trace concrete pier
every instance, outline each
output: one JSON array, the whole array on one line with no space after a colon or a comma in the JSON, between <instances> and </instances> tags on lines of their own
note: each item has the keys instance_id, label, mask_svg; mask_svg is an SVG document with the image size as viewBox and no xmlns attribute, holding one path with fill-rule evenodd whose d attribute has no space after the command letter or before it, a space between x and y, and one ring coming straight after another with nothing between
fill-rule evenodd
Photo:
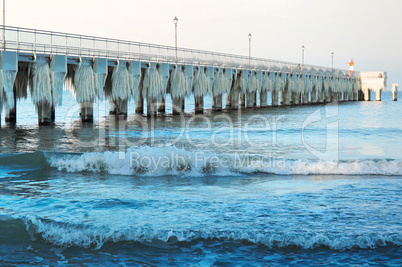
<instances>
[{"instance_id":1,"label":"concrete pier","mask_svg":"<svg viewBox=\"0 0 402 267\"><path fill-rule=\"evenodd\" d=\"M93 103L91 102L87 102L83 103L80 103L80 113L81 121L84 122L93 122Z\"/></svg>"}]
</instances>

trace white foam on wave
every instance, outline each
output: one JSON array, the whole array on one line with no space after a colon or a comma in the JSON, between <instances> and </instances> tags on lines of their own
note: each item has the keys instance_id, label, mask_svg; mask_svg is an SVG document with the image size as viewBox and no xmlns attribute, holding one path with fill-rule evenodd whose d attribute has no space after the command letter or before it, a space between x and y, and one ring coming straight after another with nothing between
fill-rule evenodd
<instances>
[{"instance_id":1,"label":"white foam on wave","mask_svg":"<svg viewBox=\"0 0 402 267\"><path fill-rule=\"evenodd\" d=\"M243 240L272 248L282 248L294 246L300 247L306 249L311 249L319 247L325 247L335 250L342 250L355 248L368 249L373 249L382 246L391 245L402 246L402 234L372 231L374 232L352 233L344 233L336 235L332 233L315 232L311 231L307 232L299 232L291 231L283 233L236 230L219 231L212 229L200 229L196 231L192 231L158 230L150 228L137 228L113 229L107 226L76 225L72 224L43 220L35 216L28 216L20 218L25 224L28 232L34 231L47 241L55 245L68 247L72 246L101 248L107 242L114 242L114 243L127 241L144 243L156 241L169 242L189 242L200 239L206 240L210 239L229 240L236 241Z\"/></svg>"},{"instance_id":2,"label":"white foam on wave","mask_svg":"<svg viewBox=\"0 0 402 267\"><path fill-rule=\"evenodd\" d=\"M211 173L215 175L238 175L242 173L264 173L280 175L395 175L402 175L402 160L362 160L331 162L319 160L288 160L261 155L239 154L215 154L210 152L196 151L189 151L170 145L165 146L153 147L146 146L129 148L126 152L91 152L80 154L63 154L53 153L45 154L50 166L62 171L77 172L87 171L92 172L104 172L121 175L150 175L154 176L175 175L198 176Z\"/></svg>"}]
</instances>

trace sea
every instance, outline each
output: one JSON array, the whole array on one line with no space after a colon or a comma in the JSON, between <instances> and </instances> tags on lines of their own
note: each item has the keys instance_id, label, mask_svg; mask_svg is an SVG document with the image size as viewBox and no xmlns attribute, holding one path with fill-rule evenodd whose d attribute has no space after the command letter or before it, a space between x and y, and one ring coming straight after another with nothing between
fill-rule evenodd
<instances>
[{"instance_id":1,"label":"sea","mask_svg":"<svg viewBox=\"0 0 402 267\"><path fill-rule=\"evenodd\" d=\"M99 100L94 105L94 123L81 123L78 104L70 91L63 91L63 105L56 107L56 120L53 126L38 126L35 108L30 98L18 100L17 123L13 125L6 124L2 112L0 134L0 266L318 266L402 266L402 101L391 101L391 92L383 92L382 101L358 102L334 102L329 104L241 109L217 112L211 111L211 96L204 97L205 113L195 116L193 96L186 97L185 113L175 116L171 115L172 104L169 95L166 100L166 114L151 118L135 114L135 102L130 100L127 121L108 114L108 100Z\"/></svg>"}]
</instances>

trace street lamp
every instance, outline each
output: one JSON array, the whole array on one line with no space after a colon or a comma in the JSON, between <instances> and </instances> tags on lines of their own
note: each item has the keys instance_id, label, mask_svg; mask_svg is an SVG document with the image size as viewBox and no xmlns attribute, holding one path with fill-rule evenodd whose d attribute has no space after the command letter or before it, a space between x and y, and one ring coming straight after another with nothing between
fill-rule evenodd
<instances>
[{"instance_id":1,"label":"street lamp","mask_svg":"<svg viewBox=\"0 0 402 267\"><path fill-rule=\"evenodd\" d=\"M3 50L5 50L5 0L3 0L3 35L2 42Z\"/></svg>"},{"instance_id":2,"label":"street lamp","mask_svg":"<svg viewBox=\"0 0 402 267\"><path fill-rule=\"evenodd\" d=\"M177 64L177 29L178 19L176 16L173 20L175 25L175 50L176 62Z\"/></svg>"},{"instance_id":3,"label":"street lamp","mask_svg":"<svg viewBox=\"0 0 402 267\"><path fill-rule=\"evenodd\" d=\"M302 48L302 66L304 66L304 51L305 47L303 44L301 48Z\"/></svg>"},{"instance_id":4,"label":"street lamp","mask_svg":"<svg viewBox=\"0 0 402 267\"><path fill-rule=\"evenodd\" d=\"M251 40L252 36L250 32L248 35L249 41L249 64L251 67Z\"/></svg>"},{"instance_id":5,"label":"street lamp","mask_svg":"<svg viewBox=\"0 0 402 267\"><path fill-rule=\"evenodd\" d=\"M334 56L334 52L331 53L332 57L332 70L333 70Z\"/></svg>"}]
</instances>

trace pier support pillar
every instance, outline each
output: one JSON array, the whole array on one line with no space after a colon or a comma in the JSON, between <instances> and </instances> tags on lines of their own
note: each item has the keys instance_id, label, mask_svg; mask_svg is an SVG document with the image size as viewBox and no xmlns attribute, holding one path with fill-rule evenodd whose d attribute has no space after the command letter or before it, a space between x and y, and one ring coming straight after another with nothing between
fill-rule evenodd
<instances>
[{"instance_id":1,"label":"pier support pillar","mask_svg":"<svg viewBox=\"0 0 402 267\"><path fill-rule=\"evenodd\" d=\"M274 89L272 89L271 94L272 105L273 107L277 107L278 105L278 91Z\"/></svg>"},{"instance_id":2,"label":"pier support pillar","mask_svg":"<svg viewBox=\"0 0 402 267\"><path fill-rule=\"evenodd\" d=\"M232 101L232 93L226 93L225 97L226 99L226 108L231 109Z\"/></svg>"},{"instance_id":3,"label":"pier support pillar","mask_svg":"<svg viewBox=\"0 0 402 267\"><path fill-rule=\"evenodd\" d=\"M112 99L111 98L110 96L109 99L109 115L116 115L116 106Z\"/></svg>"},{"instance_id":4,"label":"pier support pillar","mask_svg":"<svg viewBox=\"0 0 402 267\"><path fill-rule=\"evenodd\" d=\"M135 111L136 114L143 114L144 110L144 99L142 94L142 90L140 90L138 91L138 95Z\"/></svg>"},{"instance_id":5,"label":"pier support pillar","mask_svg":"<svg viewBox=\"0 0 402 267\"><path fill-rule=\"evenodd\" d=\"M157 103L156 99L152 99L151 101L147 101L147 116L150 117L155 117L157 114Z\"/></svg>"},{"instance_id":6,"label":"pier support pillar","mask_svg":"<svg viewBox=\"0 0 402 267\"><path fill-rule=\"evenodd\" d=\"M219 95L212 98L212 102L213 110L216 111L222 111L222 94Z\"/></svg>"},{"instance_id":7,"label":"pier support pillar","mask_svg":"<svg viewBox=\"0 0 402 267\"><path fill-rule=\"evenodd\" d=\"M317 92L314 86L313 89L311 93L311 98L310 103L312 104L316 104L317 102Z\"/></svg>"},{"instance_id":8,"label":"pier support pillar","mask_svg":"<svg viewBox=\"0 0 402 267\"><path fill-rule=\"evenodd\" d=\"M246 95L243 93L241 93L240 96L240 107L245 107L246 101Z\"/></svg>"},{"instance_id":9,"label":"pier support pillar","mask_svg":"<svg viewBox=\"0 0 402 267\"><path fill-rule=\"evenodd\" d=\"M320 104L324 103L324 97L325 99L324 92L318 92L317 95L317 103Z\"/></svg>"},{"instance_id":10,"label":"pier support pillar","mask_svg":"<svg viewBox=\"0 0 402 267\"><path fill-rule=\"evenodd\" d=\"M231 102L230 108L234 110L234 109L238 109L239 107L239 92L237 92L234 90L233 89L230 95L232 96L230 96Z\"/></svg>"},{"instance_id":11,"label":"pier support pillar","mask_svg":"<svg viewBox=\"0 0 402 267\"><path fill-rule=\"evenodd\" d=\"M267 98L268 96L267 91L261 91L260 94L260 107L262 108L266 108L267 106Z\"/></svg>"},{"instance_id":12,"label":"pier support pillar","mask_svg":"<svg viewBox=\"0 0 402 267\"><path fill-rule=\"evenodd\" d=\"M254 106L254 93L247 92L246 95L246 103L247 101L246 107L249 108Z\"/></svg>"},{"instance_id":13,"label":"pier support pillar","mask_svg":"<svg viewBox=\"0 0 402 267\"><path fill-rule=\"evenodd\" d=\"M81 121L84 122L93 122L93 103L91 102L83 102L85 103L80 103L80 113Z\"/></svg>"},{"instance_id":14,"label":"pier support pillar","mask_svg":"<svg viewBox=\"0 0 402 267\"><path fill-rule=\"evenodd\" d=\"M294 94L293 104L295 105L300 105L300 103L301 93L297 92L295 93Z\"/></svg>"},{"instance_id":15,"label":"pier support pillar","mask_svg":"<svg viewBox=\"0 0 402 267\"><path fill-rule=\"evenodd\" d=\"M6 109L5 116L5 122L13 124L17 123L16 122L16 114L17 104L17 100L14 93L14 107L9 109L6 104L5 107L5 111Z\"/></svg>"},{"instance_id":16,"label":"pier support pillar","mask_svg":"<svg viewBox=\"0 0 402 267\"><path fill-rule=\"evenodd\" d=\"M308 92L304 92L302 95L302 103L303 105L307 105L309 102L309 94Z\"/></svg>"},{"instance_id":17,"label":"pier support pillar","mask_svg":"<svg viewBox=\"0 0 402 267\"><path fill-rule=\"evenodd\" d=\"M165 114L166 110L165 105L165 99L164 96L160 102L158 102L157 107L157 112L161 114Z\"/></svg>"},{"instance_id":18,"label":"pier support pillar","mask_svg":"<svg viewBox=\"0 0 402 267\"><path fill-rule=\"evenodd\" d=\"M42 103L41 103L36 106L38 117L38 123L40 126L43 125L51 125L52 122L51 117L51 106L49 103L45 102L44 102Z\"/></svg>"},{"instance_id":19,"label":"pier support pillar","mask_svg":"<svg viewBox=\"0 0 402 267\"><path fill-rule=\"evenodd\" d=\"M204 107L203 96L201 96L195 97L197 96L194 97L195 103L195 114L203 114Z\"/></svg>"},{"instance_id":20,"label":"pier support pillar","mask_svg":"<svg viewBox=\"0 0 402 267\"><path fill-rule=\"evenodd\" d=\"M382 95L381 90L379 90L375 92L376 100L377 101L381 101L381 93Z\"/></svg>"},{"instance_id":21,"label":"pier support pillar","mask_svg":"<svg viewBox=\"0 0 402 267\"><path fill-rule=\"evenodd\" d=\"M182 102L181 98L175 98L177 99L172 99L172 114L175 115L180 115L181 113Z\"/></svg>"},{"instance_id":22,"label":"pier support pillar","mask_svg":"<svg viewBox=\"0 0 402 267\"><path fill-rule=\"evenodd\" d=\"M367 90L364 90L364 101L370 101L371 100L370 97L371 91L369 89L365 89Z\"/></svg>"}]
</instances>

